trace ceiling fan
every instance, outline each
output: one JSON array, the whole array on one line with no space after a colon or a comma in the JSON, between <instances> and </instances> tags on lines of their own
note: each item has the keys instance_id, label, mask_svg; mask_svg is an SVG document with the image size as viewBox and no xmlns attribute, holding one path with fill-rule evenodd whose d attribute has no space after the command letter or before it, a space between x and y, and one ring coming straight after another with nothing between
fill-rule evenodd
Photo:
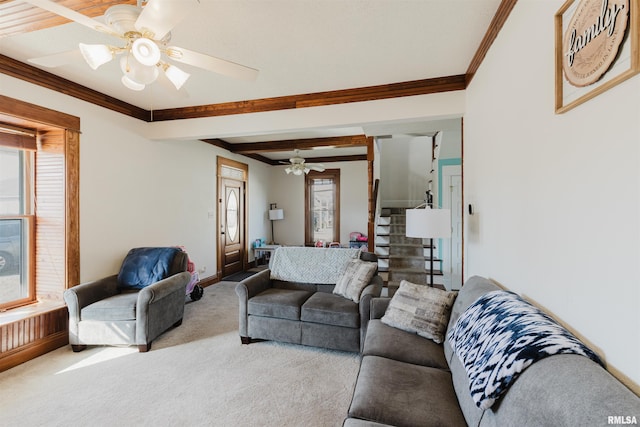
<instances>
[{"instance_id":1,"label":"ceiling fan","mask_svg":"<svg viewBox=\"0 0 640 427\"><path fill-rule=\"evenodd\" d=\"M295 150L295 156L289 159L289 162L281 161L281 163L290 165L284 170L288 174L292 174L297 175L308 174L312 170L323 172L325 169L324 165L317 163L306 163L304 158L300 157L297 150Z\"/></svg>"},{"instance_id":2,"label":"ceiling fan","mask_svg":"<svg viewBox=\"0 0 640 427\"><path fill-rule=\"evenodd\" d=\"M138 0L138 6L125 4L112 6L105 12L104 23L49 0L24 0L24 1L100 32L120 39L120 45L94 44L79 43L80 52L89 66L94 70L121 54L120 65L123 75L120 81L131 90L143 90L147 84L153 83L162 72L178 91L191 75L169 61L175 61L243 80L255 80L258 74L258 70L232 62L176 46L170 46L171 30L198 4L200 0ZM56 67L69 63L75 51L29 59L30 62L47 67Z\"/></svg>"}]
</instances>

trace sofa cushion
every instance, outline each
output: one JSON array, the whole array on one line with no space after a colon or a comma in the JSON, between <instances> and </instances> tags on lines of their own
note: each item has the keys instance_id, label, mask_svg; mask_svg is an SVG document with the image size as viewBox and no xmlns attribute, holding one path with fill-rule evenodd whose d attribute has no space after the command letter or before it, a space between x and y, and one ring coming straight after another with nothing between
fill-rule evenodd
<instances>
[{"instance_id":1,"label":"sofa cushion","mask_svg":"<svg viewBox=\"0 0 640 427\"><path fill-rule=\"evenodd\" d=\"M361 294L364 288L369 284L377 269L377 263L366 262L359 259L355 259L349 262L345 270L336 283L333 293L352 300L357 303L360 299Z\"/></svg>"},{"instance_id":2,"label":"sofa cushion","mask_svg":"<svg viewBox=\"0 0 640 427\"><path fill-rule=\"evenodd\" d=\"M465 419L459 408L449 372L439 369L411 364L375 356L364 356L362 362L348 416L369 421L397 426L466 426Z\"/></svg>"},{"instance_id":3,"label":"sofa cushion","mask_svg":"<svg viewBox=\"0 0 640 427\"><path fill-rule=\"evenodd\" d=\"M310 322L354 328L359 328L360 324L360 319L358 305L352 301L331 293L320 292L316 292L302 305L301 320L306 322Z\"/></svg>"},{"instance_id":4,"label":"sofa cushion","mask_svg":"<svg viewBox=\"0 0 640 427\"><path fill-rule=\"evenodd\" d=\"M443 343L444 335L449 319L449 313L458 292L450 292L427 286L414 284L402 279L399 289L398 289L392 298L385 314L381 319L383 323L402 330L415 333L425 338L431 339L437 343Z\"/></svg>"},{"instance_id":5,"label":"sofa cushion","mask_svg":"<svg viewBox=\"0 0 640 427\"><path fill-rule=\"evenodd\" d=\"M294 320L300 320L301 308L304 302L314 293L300 290L276 289L271 288L266 290L248 300L248 314Z\"/></svg>"},{"instance_id":6,"label":"sofa cushion","mask_svg":"<svg viewBox=\"0 0 640 427\"><path fill-rule=\"evenodd\" d=\"M449 368L445 358L443 348L441 344L437 344L433 341L419 336L384 324L379 319L369 320L363 352L363 355L373 355L413 364L448 370Z\"/></svg>"},{"instance_id":7,"label":"sofa cushion","mask_svg":"<svg viewBox=\"0 0 640 427\"><path fill-rule=\"evenodd\" d=\"M136 306L139 292L135 291L125 292L100 300L81 309L80 316L81 320L96 320L105 321L132 320L136 320Z\"/></svg>"}]
</instances>

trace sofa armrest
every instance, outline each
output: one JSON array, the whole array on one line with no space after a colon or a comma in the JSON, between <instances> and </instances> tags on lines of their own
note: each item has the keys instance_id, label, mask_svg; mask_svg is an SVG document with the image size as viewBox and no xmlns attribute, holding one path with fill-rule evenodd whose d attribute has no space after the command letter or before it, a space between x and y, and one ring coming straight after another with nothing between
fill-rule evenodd
<instances>
[{"instance_id":1,"label":"sofa armrest","mask_svg":"<svg viewBox=\"0 0 640 427\"><path fill-rule=\"evenodd\" d=\"M249 299L269 288L273 286L270 277L271 270L266 269L243 280L236 285L235 291L239 298L239 335L244 338L248 337L248 303Z\"/></svg>"},{"instance_id":2,"label":"sofa armrest","mask_svg":"<svg viewBox=\"0 0 640 427\"><path fill-rule=\"evenodd\" d=\"M235 289L237 295L242 299L248 300L267 289L273 286L270 277L270 269L265 269L239 282Z\"/></svg>"},{"instance_id":3,"label":"sofa armrest","mask_svg":"<svg viewBox=\"0 0 640 427\"><path fill-rule=\"evenodd\" d=\"M375 275L364 289L361 295L358 308L360 316L360 350L362 351L367 328L370 317L370 310L371 300L380 296L383 285L383 280L379 275Z\"/></svg>"},{"instance_id":4,"label":"sofa armrest","mask_svg":"<svg viewBox=\"0 0 640 427\"><path fill-rule=\"evenodd\" d=\"M375 319L379 319L383 317L390 302L392 298L386 297L381 297L379 298L372 298L370 305L370 318L371 320Z\"/></svg>"}]
</instances>

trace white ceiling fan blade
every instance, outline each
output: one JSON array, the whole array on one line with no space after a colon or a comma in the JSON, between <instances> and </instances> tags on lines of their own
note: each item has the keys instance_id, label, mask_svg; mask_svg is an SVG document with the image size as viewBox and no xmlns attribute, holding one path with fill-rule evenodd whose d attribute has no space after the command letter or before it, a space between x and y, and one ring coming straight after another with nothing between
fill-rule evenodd
<instances>
[{"instance_id":1,"label":"white ceiling fan blade","mask_svg":"<svg viewBox=\"0 0 640 427\"><path fill-rule=\"evenodd\" d=\"M198 0L149 0L147 4L143 7L142 11L135 24L136 29L144 33L146 31L153 33L153 39L160 40L168 33L182 20L187 16L199 2Z\"/></svg>"},{"instance_id":2,"label":"white ceiling fan blade","mask_svg":"<svg viewBox=\"0 0 640 427\"><path fill-rule=\"evenodd\" d=\"M70 63L74 63L81 62L83 59L79 49L74 49L76 50L67 51L35 58L28 59L29 62L38 65L51 68L56 67L62 66Z\"/></svg>"},{"instance_id":3,"label":"white ceiling fan blade","mask_svg":"<svg viewBox=\"0 0 640 427\"><path fill-rule=\"evenodd\" d=\"M306 164L307 167L315 171L321 172L325 171L325 167L323 165L319 164Z\"/></svg>"},{"instance_id":4,"label":"white ceiling fan blade","mask_svg":"<svg viewBox=\"0 0 640 427\"><path fill-rule=\"evenodd\" d=\"M258 70L218 58L179 47L171 46L167 48L167 55L173 60L201 68L238 79L247 80L255 80L259 72Z\"/></svg>"},{"instance_id":5,"label":"white ceiling fan blade","mask_svg":"<svg viewBox=\"0 0 640 427\"><path fill-rule=\"evenodd\" d=\"M95 30L104 33L112 35L116 37L120 37L104 24L98 21L88 17L80 13L49 0L24 0L24 1L40 8L48 11Z\"/></svg>"}]
</instances>

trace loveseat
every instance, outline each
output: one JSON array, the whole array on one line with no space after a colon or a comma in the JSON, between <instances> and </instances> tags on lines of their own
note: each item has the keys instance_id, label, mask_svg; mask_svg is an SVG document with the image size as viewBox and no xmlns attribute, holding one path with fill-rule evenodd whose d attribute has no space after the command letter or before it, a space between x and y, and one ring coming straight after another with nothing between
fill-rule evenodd
<instances>
[{"instance_id":1,"label":"loveseat","mask_svg":"<svg viewBox=\"0 0 640 427\"><path fill-rule=\"evenodd\" d=\"M640 422L640 399L602 367L597 360L577 354L555 354L540 358L525 368L490 407L482 410L470 391L470 380L465 367L455 352L450 338L459 339L458 318L472 318L479 303L487 300L501 289L487 279L475 276L465 283L454 301L442 345L414 333L390 326L382 320L391 304L391 298L377 298L372 301L371 315L363 350L360 369L348 415L344 422L344 427L407 426L599 426L611 424L635 424ZM496 323L486 319L476 327L497 327ZM482 379L488 384L494 377L486 376ZM486 406L486 400L480 400L482 407Z\"/></svg>"},{"instance_id":2,"label":"loveseat","mask_svg":"<svg viewBox=\"0 0 640 427\"><path fill-rule=\"evenodd\" d=\"M374 297L379 297L384 283L377 273L377 258L375 254L352 249L293 247L276 249L272 257L269 268L245 279L237 285L236 292L239 298L239 332L242 344L248 344L257 339L277 341L354 352L360 352L369 318L370 301ZM345 270L357 266L371 270L362 284L363 288L353 298L334 293L336 286L343 282Z\"/></svg>"}]
</instances>

